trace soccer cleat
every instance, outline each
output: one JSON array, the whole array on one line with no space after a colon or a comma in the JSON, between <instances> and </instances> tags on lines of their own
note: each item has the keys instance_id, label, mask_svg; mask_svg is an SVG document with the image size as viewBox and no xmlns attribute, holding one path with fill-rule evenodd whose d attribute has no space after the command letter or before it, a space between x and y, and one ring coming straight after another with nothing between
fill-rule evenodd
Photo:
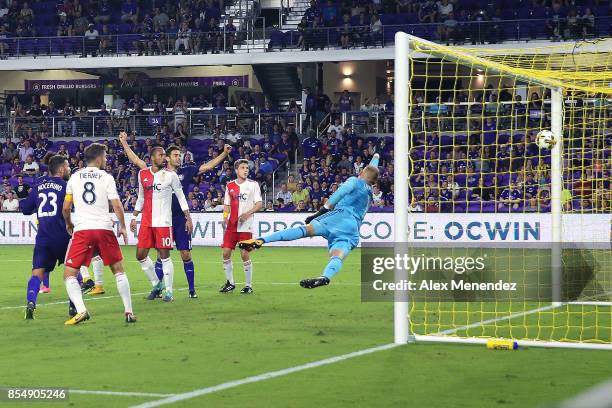
<instances>
[{"instance_id":1,"label":"soccer cleat","mask_svg":"<svg viewBox=\"0 0 612 408\"><path fill-rule=\"evenodd\" d=\"M242 294L252 294L253 292L253 290L251 286L246 286L239 292Z\"/></svg>"},{"instance_id":2,"label":"soccer cleat","mask_svg":"<svg viewBox=\"0 0 612 408\"><path fill-rule=\"evenodd\" d=\"M91 295L100 295L105 294L105 291L102 285L95 285L95 287L88 293Z\"/></svg>"},{"instance_id":3,"label":"soccer cleat","mask_svg":"<svg viewBox=\"0 0 612 408\"><path fill-rule=\"evenodd\" d=\"M251 239L247 240L241 241L238 243L239 248L249 251L253 251L252 250L261 248L264 244L264 241L260 239Z\"/></svg>"},{"instance_id":4,"label":"soccer cleat","mask_svg":"<svg viewBox=\"0 0 612 408\"><path fill-rule=\"evenodd\" d=\"M50 288L44 285L43 284L39 291L39 295L41 293L50 293Z\"/></svg>"},{"instance_id":5,"label":"soccer cleat","mask_svg":"<svg viewBox=\"0 0 612 408\"><path fill-rule=\"evenodd\" d=\"M156 299L157 298L161 297L162 292L163 288L163 282L160 281L151 291L149 295L148 295L146 299L151 301Z\"/></svg>"},{"instance_id":6,"label":"soccer cleat","mask_svg":"<svg viewBox=\"0 0 612 408\"><path fill-rule=\"evenodd\" d=\"M322 276L321 277L315 278L305 279L301 281L300 282L300 286L304 288L309 289L315 288L321 286L325 286L329 284L330 282L329 278Z\"/></svg>"},{"instance_id":7,"label":"soccer cleat","mask_svg":"<svg viewBox=\"0 0 612 408\"><path fill-rule=\"evenodd\" d=\"M196 299L194 298L198 298L198 296L195 290L190 290L189 293L189 298Z\"/></svg>"},{"instance_id":8,"label":"soccer cleat","mask_svg":"<svg viewBox=\"0 0 612 408\"><path fill-rule=\"evenodd\" d=\"M74 316L65 322L65 325L76 325L80 323L90 319L90 314L86 311L85 311L81 313L78 313Z\"/></svg>"},{"instance_id":9,"label":"soccer cleat","mask_svg":"<svg viewBox=\"0 0 612 408\"><path fill-rule=\"evenodd\" d=\"M229 282L229 280L227 280L223 287L218 291L221 293L231 293L236 287L235 285Z\"/></svg>"},{"instance_id":10,"label":"soccer cleat","mask_svg":"<svg viewBox=\"0 0 612 408\"><path fill-rule=\"evenodd\" d=\"M129 312L126 312L125 315L125 322L128 323L136 323L137 321L137 320L134 314Z\"/></svg>"},{"instance_id":11,"label":"soccer cleat","mask_svg":"<svg viewBox=\"0 0 612 408\"><path fill-rule=\"evenodd\" d=\"M26 307L24 319L27 320L32 320L35 318L35 314L36 306L33 302L28 302Z\"/></svg>"},{"instance_id":12,"label":"soccer cleat","mask_svg":"<svg viewBox=\"0 0 612 408\"><path fill-rule=\"evenodd\" d=\"M166 292L165 292L162 300L165 302L173 302L174 298L173 297L173 293L170 291L166 290Z\"/></svg>"},{"instance_id":13,"label":"soccer cleat","mask_svg":"<svg viewBox=\"0 0 612 408\"><path fill-rule=\"evenodd\" d=\"M88 279L82 283L81 288L82 294L86 294L90 292L95 286L95 284L93 280L92 279Z\"/></svg>"}]
</instances>

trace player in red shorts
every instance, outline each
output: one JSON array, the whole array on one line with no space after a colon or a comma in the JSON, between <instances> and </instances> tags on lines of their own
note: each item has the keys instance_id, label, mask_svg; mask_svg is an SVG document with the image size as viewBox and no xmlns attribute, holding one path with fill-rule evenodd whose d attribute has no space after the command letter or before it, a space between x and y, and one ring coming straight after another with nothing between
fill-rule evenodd
<instances>
[{"instance_id":1,"label":"player in red shorts","mask_svg":"<svg viewBox=\"0 0 612 408\"><path fill-rule=\"evenodd\" d=\"M88 266L95 254L99 255L105 265L109 265L115 277L118 291L124 306L126 323L135 323L137 318L133 315L129 282L122 266L123 257L113 227L113 220L109 211L109 200L117 217L120 228L120 234L127 245L128 241L123 208L119 199L114 178L103 170L106 166L106 145L94 143L85 149L84 155L87 166L72 175L66 186L66 194L62 211L68 232L72 237L68 247L65 262L65 283L68 294L76 309L75 314L64 324L75 325L89 319L90 316L85 307L80 286L76 278L81 266ZM73 205L75 210L73 219L71 213Z\"/></svg>"},{"instance_id":2,"label":"player in red shorts","mask_svg":"<svg viewBox=\"0 0 612 408\"><path fill-rule=\"evenodd\" d=\"M166 159L166 154L163 148L158 146L151 149L151 167L142 169L138 174L139 186L138 197L130 227L131 231L136 232L137 226L136 217L142 213L140 228L138 235L137 254L136 256L143 270L150 281L153 288L147 299L153 300L160 296L165 283L166 288L163 300L167 302L173 301L173 282L174 268L169 254L174 245L174 238L172 232L172 195L175 194L186 219L185 228L188 233L192 233L193 227L186 199L180 181L176 172L167 170L162 167ZM159 280L155 271L155 267L148 254L151 248L157 249L162 265L164 277L164 283Z\"/></svg>"},{"instance_id":3,"label":"player in red shorts","mask_svg":"<svg viewBox=\"0 0 612 408\"><path fill-rule=\"evenodd\" d=\"M232 292L235 288L231 255L239 241L251 239L254 222L254 214L262 208L262 201L260 188L257 182L247 179L249 172L248 160L241 159L236 161L234 165L237 178L226 185L223 216L225 232L222 246L223 250L223 266L227 281L220 290L221 294ZM240 293L247 294L253 293L252 284L252 263L248 251L240 250L245 272L245 286Z\"/></svg>"}]
</instances>

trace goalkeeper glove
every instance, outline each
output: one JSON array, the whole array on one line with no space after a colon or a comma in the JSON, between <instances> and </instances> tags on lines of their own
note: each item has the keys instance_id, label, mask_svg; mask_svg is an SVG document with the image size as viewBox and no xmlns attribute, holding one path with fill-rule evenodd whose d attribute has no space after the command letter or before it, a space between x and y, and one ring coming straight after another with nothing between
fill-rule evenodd
<instances>
[{"instance_id":1,"label":"goalkeeper glove","mask_svg":"<svg viewBox=\"0 0 612 408\"><path fill-rule=\"evenodd\" d=\"M305 223L308 224L309 224L315 219L329 211L330 210L324 207L320 207L322 208L316 213L306 218Z\"/></svg>"}]
</instances>

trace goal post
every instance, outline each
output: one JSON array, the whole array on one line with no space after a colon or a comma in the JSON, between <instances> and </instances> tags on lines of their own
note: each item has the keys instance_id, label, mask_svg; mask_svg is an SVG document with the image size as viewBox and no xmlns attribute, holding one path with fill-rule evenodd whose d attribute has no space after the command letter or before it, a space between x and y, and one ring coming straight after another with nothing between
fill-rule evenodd
<instances>
[{"instance_id":1,"label":"goal post","mask_svg":"<svg viewBox=\"0 0 612 408\"><path fill-rule=\"evenodd\" d=\"M445 230L441 235L432 234L432 245L450 239L460 245L468 234L477 247L482 237L507 259L496 259L490 273L494 275L508 267L514 274L520 266L521 278L526 285L545 287L550 291L548 298L523 300L507 298L484 301L454 301L415 297L408 291L396 293L394 301L394 340L397 345L412 342L486 343L490 339L511 339L524 346L563 347L612 350L612 261L610 249L610 230L612 159L612 63L610 42L513 49L483 49L444 46L399 31L395 36L394 85L394 187L395 191L394 234L396 255L415 242L414 222ZM552 131L557 142L549 149L535 149L535 135L544 128ZM461 228L481 227L484 233L470 231L448 232L457 225ZM395 281L406 279L406 271L395 269ZM567 283L579 274L579 282ZM546 246L546 251L539 251L537 244ZM535 224L538 232L530 231Z\"/></svg>"}]
</instances>

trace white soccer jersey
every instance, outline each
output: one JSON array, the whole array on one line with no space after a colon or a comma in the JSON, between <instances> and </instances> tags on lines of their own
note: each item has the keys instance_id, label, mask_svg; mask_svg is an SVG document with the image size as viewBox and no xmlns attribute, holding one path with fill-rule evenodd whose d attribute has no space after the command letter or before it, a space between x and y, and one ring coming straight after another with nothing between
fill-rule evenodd
<instances>
[{"instance_id":1,"label":"white soccer jersey","mask_svg":"<svg viewBox=\"0 0 612 408\"><path fill-rule=\"evenodd\" d=\"M78 171L71 176L67 184L66 190L66 194L72 196L73 203L75 210L73 220L74 226L74 231L89 230L113 230L113 221L109 209L109 200L118 199L118 195L115 181L113 177L105 171L95 167L87 167Z\"/></svg>"},{"instance_id":2,"label":"white soccer jersey","mask_svg":"<svg viewBox=\"0 0 612 408\"><path fill-rule=\"evenodd\" d=\"M257 182L248 179L241 183L238 183L238 180L233 180L226 185L224 205L230 205L230 214L227 225L227 230L234 232L253 232L254 218L254 214L243 222L238 222L239 217L246 212L251 210L255 204L262 201L260 188Z\"/></svg>"},{"instance_id":3,"label":"white soccer jersey","mask_svg":"<svg viewBox=\"0 0 612 408\"><path fill-rule=\"evenodd\" d=\"M138 197L135 210L142 213L141 225L152 227L165 227L172 226L172 194L174 191L182 211L188 210L188 205L177 174L174 172L162 169L154 173L151 168L141 169L138 176L139 186Z\"/></svg>"}]
</instances>

